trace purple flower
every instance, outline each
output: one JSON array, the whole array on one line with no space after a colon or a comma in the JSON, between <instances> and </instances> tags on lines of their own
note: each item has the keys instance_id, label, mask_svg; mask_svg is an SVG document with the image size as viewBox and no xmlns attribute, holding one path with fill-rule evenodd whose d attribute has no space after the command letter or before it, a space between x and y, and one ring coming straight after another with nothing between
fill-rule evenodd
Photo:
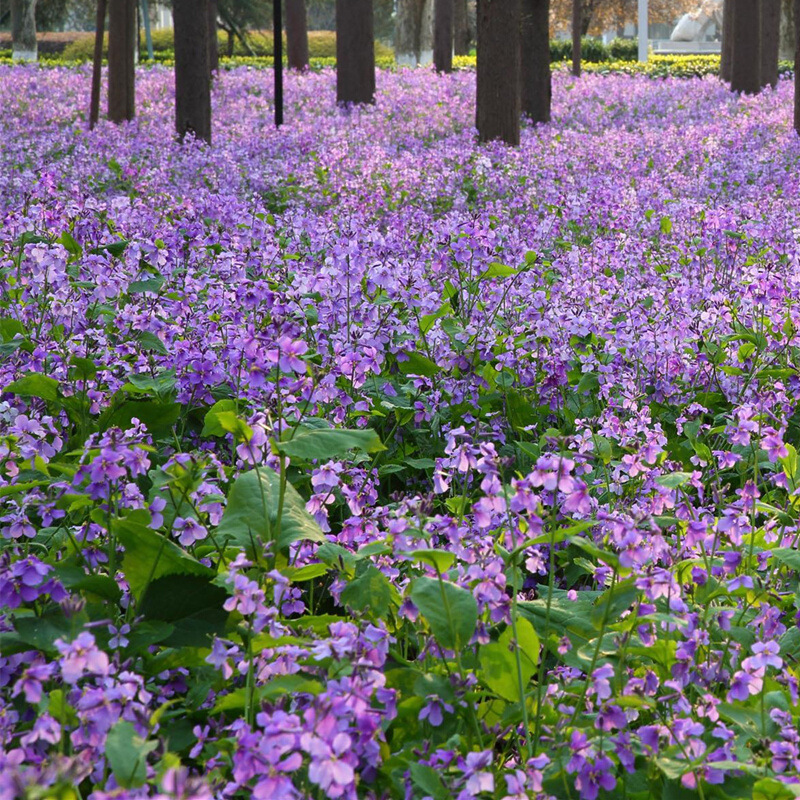
<instances>
[{"instance_id":1,"label":"purple flower","mask_svg":"<svg viewBox=\"0 0 800 800\"><path fill-rule=\"evenodd\" d=\"M353 783L355 776L353 766L348 759L353 757L351 752L352 742L351 737L344 733L337 733L330 743L326 742L319 738L314 738L307 748L311 758L308 770L309 780L320 787L328 797L335 798L342 796Z\"/></svg>"},{"instance_id":2,"label":"purple flower","mask_svg":"<svg viewBox=\"0 0 800 800\"><path fill-rule=\"evenodd\" d=\"M443 710L452 713L454 709L452 705L442 700L436 695L430 695L418 716L420 722L426 719L433 727L437 727L443 723Z\"/></svg>"}]
</instances>

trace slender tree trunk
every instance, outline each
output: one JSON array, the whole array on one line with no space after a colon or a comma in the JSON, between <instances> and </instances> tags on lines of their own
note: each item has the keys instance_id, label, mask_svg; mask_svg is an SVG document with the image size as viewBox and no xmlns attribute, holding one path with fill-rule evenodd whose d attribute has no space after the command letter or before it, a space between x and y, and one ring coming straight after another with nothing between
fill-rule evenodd
<instances>
[{"instance_id":1,"label":"slender tree trunk","mask_svg":"<svg viewBox=\"0 0 800 800\"><path fill-rule=\"evenodd\" d=\"M336 0L336 18L337 102L342 104L351 103L373 103L375 90L374 24L373 17L373 0Z\"/></svg>"},{"instance_id":2,"label":"slender tree trunk","mask_svg":"<svg viewBox=\"0 0 800 800\"><path fill-rule=\"evenodd\" d=\"M35 16L36 0L11 0L11 8L12 58L16 61L36 62L38 58L38 50L36 34Z\"/></svg>"},{"instance_id":3,"label":"slender tree trunk","mask_svg":"<svg viewBox=\"0 0 800 800\"><path fill-rule=\"evenodd\" d=\"M309 51L307 25L307 19L306 0L285 0L285 9L288 65L290 69L305 70L309 67Z\"/></svg>"},{"instance_id":4,"label":"slender tree trunk","mask_svg":"<svg viewBox=\"0 0 800 800\"><path fill-rule=\"evenodd\" d=\"M452 72L453 38L453 15L454 5L453 0L435 0L434 13L434 64L437 72L448 73Z\"/></svg>"},{"instance_id":5,"label":"slender tree trunk","mask_svg":"<svg viewBox=\"0 0 800 800\"><path fill-rule=\"evenodd\" d=\"M521 0L521 112L536 124L550 121L551 93L551 75L549 41L549 0Z\"/></svg>"},{"instance_id":6,"label":"slender tree trunk","mask_svg":"<svg viewBox=\"0 0 800 800\"><path fill-rule=\"evenodd\" d=\"M457 55L469 55L470 45L469 24L467 0L454 0L454 53Z\"/></svg>"},{"instance_id":7,"label":"slender tree trunk","mask_svg":"<svg viewBox=\"0 0 800 800\"><path fill-rule=\"evenodd\" d=\"M477 11L477 88L476 119L479 141L484 142L497 139L518 146L520 138L520 0L478 0Z\"/></svg>"},{"instance_id":8,"label":"slender tree trunk","mask_svg":"<svg viewBox=\"0 0 800 800\"><path fill-rule=\"evenodd\" d=\"M420 11L418 26L418 39L419 43L418 60L419 65L426 66L433 63L434 39L434 4L435 0L422 0Z\"/></svg>"},{"instance_id":9,"label":"slender tree trunk","mask_svg":"<svg viewBox=\"0 0 800 800\"><path fill-rule=\"evenodd\" d=\"M417 66L420 58L420 27L424 0L397 0L395 23L395 61L400 66Z\"/></svg>"},{"instance_id":10,"label":"slender tree trunk","mask_svg":"<svg viewBox=\"0 0 800 800\"><path fill-rule=\"evenodd\" d=\"M794 41L794 17L793 0L781 0L781 16L779 40L779 60L793 61L795 44Z\"/></svg>"},{"instance_id":11,"label":"slender tree trunk","mask_svg":"<svg viewBox=\"0 0 800 800\"><path fill-rule=\"evenodd\" d=\"M732 91L750 94L757 94L761 87L760 73L761 59L760 35L761 21L760 0L735 0L733 20L733 50L731 84Z\"/></svg>"},{"instance_id":12,"label":"slender tree trunk","mask_svg":"<svg viewBox=\"0 0 800 800\"><path fill-rule=\"evenodd\" d=\"M173 0L174 45L175 49L175 109L176 130L181 142L189 132L211 144L211 132L210 76L208 58L208 13L205 5L208 0Z\"/></svg>"},{"instance_id":13,"label":"slender tree trunk","mask_svg":"<svg viewBox=\"0 0 800 800\"><path fill-rule=\"evenodd\" d=\"M581 47L582 25L582 9L581 0L572 0L572 74L577 77L581 75Z\"/></svg>"},{"instance_id":14,"label":"slender tree trunk","mask_svg":"<svg viewBox=\"0 0 800 800\"><path fill-rule=\"evenodd\" d=\"M206 0L207 4L208 46L208 53L209 69L210 73L215 73L219 68L219 53L217 32L218 28L217 22L218 14L218 0Z\"/></svg>"},{"instance_id":15,"label":"slender tree trunk","mask_svg":"<svg viewBox=\"0 0 800 800\"><path fill-rule=\"evenodd\" d=\"M109 0L108 91L108 118L115 123L133 119L135 115L135 58L136 30L136 15L137 5L136 0Z\"/></svg>"},{"instance_id":16,"label":"slender tree trunk","mask_svg":"<svg viewBox=\"0 0 800 800\"><path fill-rule=\"evenodd\" d=\"M100 88L101 80L102 60L107 0L98 0L96 16L96 23L91 90L89 124L90 131L97 124L99 116Z\"/></svg>"},{"instance_id":17,"label":"slender tree trunk","mask_svg":"<svg viewBox=\"0 0 800 800\"><path fill-rule=\"evenodd\" d=\"M795 44L794 67L795 78L794 81L794 120L793 118L795 132L800 136L800 81L797 76L800 75L800 0L794 0L793 5L793 12L795 27Z\"/></svg>"},{"instance_id":18,"label":"slender tree trunk","mask_svg":"<svg viewBox=\"0 0 800 800\"><path fill-rule=\"evenodd\" d=\"M781 10L781 0L761 0L761 43L760 82L762 87L770 86L775 89L778 79L778 60Z\"/></svg>"},{"instance_id":19,"label":"slender tree trunk","mask_svg":"<svg viewBox=\"0 0 800 800\"><path fill-rule=\"evenodd\" d=\"M734 4L735 0L724 0L721 46L721 53L720 76L721 80L729 84L732 76L733 46L733 20L735 12Z\"/></svg>"},{"instance_id":20,"label":"slender tree trunk","mask_svg":"<svg viewBox=\"0 0 800 800\"><path fill-rule=\"evenodd\" d=\"M273 64L274 86L274 120L276 128L283 124L283 39L282 4L281 0L276 0L273 4Z\"/></svg>"}]
</instances>

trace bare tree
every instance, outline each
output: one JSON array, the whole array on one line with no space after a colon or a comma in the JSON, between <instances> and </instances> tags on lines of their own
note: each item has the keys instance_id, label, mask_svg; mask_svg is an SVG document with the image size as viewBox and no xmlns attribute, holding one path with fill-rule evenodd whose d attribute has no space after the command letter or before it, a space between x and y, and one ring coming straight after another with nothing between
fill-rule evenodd
<instances>
[{"instance_id":1,"label":"bare tree","mask_svg":"<svg viewBox=\"0 0 800 800\"><path fill-rule=\"evenodd\" d=\"M434 64L437 72L448 73L452 71L453 41L453 18L454 4L453 0L435 0L434 9Z\"/></svg>"},{"instance_id":2,"label":"bare tree","mask_svg":"<svg viewBox=\"0 0 800 800\"><path fill-rule=\"evenodd\" d=\"M723 18L721 44L720 78L726 83L730 83L731 79L733 52L733 30L734 0L725 0L723 8Z\"/></svg>"},{"instance_id":3,"label":"bare tree","mask_svg":"<svg viewBox=\"0 0 800 800\"><path fill-rule=\"evenodd\" d=\"M572 74L577 77L581 75L581 38L584 32L583 27L584 18L581 0L572 0L572 22L571 27L572 49Z\"/></svg>"},{"instance_id":4,"label":"bare tree","mask_svg":"<svg viewBox=\"0 0 800 800\"><path fill-rule=\"evenodd\" d=\"M470 49L470 39L469 20L467 0L454 0L454 53L457 55L469 55Z\"/></svg>"},{"instance_id":5,"label":"bare tree","mask_svg":"<svg viewBox=\"0 0 800 800\"><path fill-rule=\"evenodd\" d=\"M36 34L35 12L37 0L11 0L10 9L12 41L12 56L14 61L38 61L38 50Z\"/></svg>"},{"instance_id":6,"label":"bare tree","mask_svg":"<svg viewBox=\"0 0 800 800\"><path fill-rule=\"evenodd\" d=\"M761 43L760 82L762 88L767 86L776 87L778 79L778 63L780 36L781 6L781 0L761 0Z\"/></svg>"},{"instance_id":7,"label":"bare tree","mask_svg":"<svg viewBox=\"0 0 800 800\"><path fill-rule=\"evenodd\" d=\"M337 102L344 104L349 103L374 103L375 85L374 31L373 0L336 0L336 14Z\"/></svg>"},{"instance_id":8,"label":"bare tree","mask_svg":"<svg viewBox=\"0 0 800 800\"><path fill-rule=\"evenodd\" d=\"M761 62L761 19L760 0L735 0L733 7L733 45L731 79L731 90L751 94L757 94L761 88L760 72Z\"/></svg>"},{"instance_id":9,"label":"bare tree","mask_svg":"<svg viewBox=\"0 0 800 800\"><path fill-rule=\"evenodd\" d=\"M175 60L175 111L176 131L182 141L188 132L209 143L211 139L211 115L208 34L208 14L206 6L207 0L173 0L173 13Z\"/></svg>"},{"instance_id":10,"label":"bare tree","mask_svg":"<svg viewBox=\"0 0 800 800\"><path fill-rule=\"evenodd\" d=\"M551 93L551 79L549 29L549 0L521 0L521 25L520 29L521 45L521 112L536 123L550 121Z\"/></svg>"},{"instance_id":11,"label":"bare tree","mask_svg":"<svg viewBox=\"0 0 800 800\"><path fill-rule=\"evenodd\" d=\"M218 0L206 0L207 4L208 45L208 55L209 69L210 73L215 73L219 68L219 53L217 32L218 28Z\"/></svg>"},{"instance_id":12,"label":"bare tree","mask_svg":"<svg viewBox=\"0 0 800 800\"><path fill-rule=\"evenodd\" d=\"M309 65L309 54L306 0L286 0L286 30L288 65L290 69L301 70L307 69Z\"/></svg>"},{"instance_id":13,"label":"bare tree","mask_svg":"<svg viewBox=\"0 0 800 800\"><path fill-rule=\"evenodd\" d=\"M108 118L115 123L133 119L135 115L135 66L136 18L137 0L108 0L109 20L108 71Z\"/></svg>"},{"instance_id":14,"label":"bare tree","mask_svg":"<svg viewBox=\"0 0 800 800\"><path fill-rule=\"evenodd\" d=\"M483 142L498 139L513 145L518 145L520 138L520 0L478 0L477 13L477 85L476 124L479 140Z\"/></svg>"}]
</instances>

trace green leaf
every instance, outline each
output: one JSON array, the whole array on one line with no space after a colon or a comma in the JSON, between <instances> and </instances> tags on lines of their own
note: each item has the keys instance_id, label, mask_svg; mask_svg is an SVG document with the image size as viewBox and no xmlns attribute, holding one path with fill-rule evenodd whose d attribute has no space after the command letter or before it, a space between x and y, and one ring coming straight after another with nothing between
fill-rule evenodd
<instances>
[{"instance_id":1,"label":"green leaf","mask_svg":"<svg viewBox=\"0 0 800 800\"><path fill-rule=\"evenodd\" d=\"M96 377L98 371L97 366L91 359L76 356L72 356L70 360L71 367L69 371L69 377L73 380L90 380Z\"/></svg>"},{"instance_id":2,"label":"green leaf","mask_svg":"<svg viewBox=\"0 0 800 800\"><path fill-rule=\"evenodd\" d=\"M497 262L492 262L484 272L479 275L478 280L482 281L497 278L503 278L519 274L519 270L507 265Z\"/></svg>"},{"instance_id":3,"label":"green leaf","mask_svg":"<svg viewBox=\"0 0 800 800\"><path fill-rule=\"evenodd\" d=\"M147 755L158 747L157 741L149 742L138 736L132 723L125 721L120 721L113 726L108 733L105 746L105 756L118 784L124 788L136 788L145 784L147 772Z\"/></svg>"},{"instance_id":4,"label":"green leaf","mask_svg":"<svg viewBox=\"0 0 800 800\"><path fill-rule=\"evenodd\" d=\"M123 385L122 389L127 392L133 394L148 394L163 395L172 391L176 385L176 380L174 370L168 370L159 374L154 377L146 374L140 374L130 375L127 383Z\"/></svg>"},{"instance_id":5,"label":"green leaf","mask_svg":"<svg viewBox=\"0 0 800 800\"><path fill-rule=\"evenodd\" d=\"M407 359L403 361L398 361L398 367L401 373L407 375L417 375L429 377L439 374L442 370L435 362L423 355L417 352L407 353Z\"/></svg>"},{"instance_id":6,"label":"green leaf","mask_svg":"<svg viewBox=\"0 0 800 800\"><path fill-rule=\"evenodd\" d=\"M499 696L511 702L519 703L523 701L526 688L536 671L539 657L539 639L532 625L526 619L518 618L516 623L519 642L514 641L512 626L508 626L497 641L483 646L480 651L481 677L486 685ZM516 653L519 646L520 663L518 671ZM520 687L520 676L523 683Z\"/></svg>"},{"instance_id":7,"label":"green leaf","mask_svg":"<svg viewBox=\"0 0 800 800\"><path fill-rule=\"evenodd\" d=\"M419 796L431 797L435 800L447 800L452 797L451 793L442 782L438 772L432 767L415 762L409 763L409 771L413 785L419 790Z\"/></svg>"},{"instance_id":8,"label":"green leaf","mask_svg":"<svg viewBox=\"0 0 800 800\"><path fill-rule=\"evenodd\" d=\"M117 407L104 420L103 429L110 427L118 427L124 430L130 427L133 419L137 419L144 424L150 434L157 437L163 436L169 433L174 425L180 417L183 407L180 403L167 403L154 400L143 399L145 400L128 400Z\"/></svg>"},{"instance_id":9,"label":"green leaf","mask_svg":"<svg viewBox=\"0 0 800 800\"><path fill-rule=\"evenodd\" d=\"M80 256L82 252L82 248L81 246L68 231L64 231L56 241L64 246L65 249L69 252L71 256L75 258Z\"/></svg>"},{"instance_id":10,"label":"green leaf","mask_svg":"<svg viewBox=\"0 0 800 800\"><path fill-rule=\"evenodd\" d=\"M449 551L433 549L421 549L402 554L419 563L425 564L433 568L440 574L445 573L453 564L455 560L455 554Z\"/></svg>"},{"instance_id":11,"label":"green leaf","mask_svg":"<svg viewBox=\"0 0 800 800\"><path fill-rule=\"evenodd\" d=\"M204 426L200 435L204 437L213 436L223 437L228 431L223 427L218 416L221 412L228 412L236 414L237 410L237 402L231 399L223 399L215 403L207 412L204 419Z\"/></svg>"},{"instance_id":12,"label":"green leaf","mask_svg":"<svg viewBox=\"0 0 800 800\"><path fill-rule=\"evenodd\" d=\"M155 352L161 355L168 355L168 351L166 347L159 337L154 333L150 331L144 331L138 336L139 345L141 349Z\"/></svg>"},{"instance_id":13,"label":"green leaf","mask_svg":"<svg viewBox=\"0 0 800 800\"><path fill-rule=\"evenodd\" d=\"M435 638L442 648L458 651L467 646L475 630L478 617L477 603L471 592L448 581L423 577L412 582L410 594L412 600L427 621Z\"/></svg>"},{"instance_id":14,"label":"green leaf","mask_svg":"<svg viewBox=\"0 0 800 800\"><path fill-rule=\"evenodd\" d=\"M345 429L318 429L304 430L289 440L278 443L276 447L279 452L290 457L308 461L313 459L326 461L344 454L351 450L360 450L367 453L371 453L387 450L374 430L368 428L363 430Z\"/></svg>"},{"instance_id":15,"label":"green leaf","mask_svg":"<svg viewBox=\"0 0 800 800\"><path fill-rule=\"evenodd\" d=\"M2 391L22 396L28 396L37 397L48 401L55 402L59 402L59 382L56 380L45 375L33 372L27 374L5 387Z\"/></svg>"},{"instance_id":16,"label":"green leaf","mask_svg":"<svg viewBox=\"0 0 800 800\"><path fill-rule=\"evenodd\" d=\"M122 593L116 581L109 576L87 574L84 569L74 564L62 563L55 568L55 574L66 589L76 592L87 592L115 602L120 600Z\"/></svg>"},{"instance_id":17,"label":"green leaf","mask_svg":"<svg viewBox=\"0 0 800 800\"><path fill-rule=\"evenodd\" d=\"M280 475L266 466L243 473L234 482L230 490L227 505L216 534L222 541L227 540L234 545L252 551L253 544L260 540L264 543L276 540L278 550L283 550L294 542L302 540L326 542L326 538L316 521L305 509L305 502L291 484L286 482L281 517L279 522L278 510L281 487Z\"/></svg>"},{"instance_id":18,"label":"green leaf","mask_svg":"<svg viewBox=\"0 0 800 800\"><path fill-rule=\"evenodd\" d=\"M226 590L211 583L211 576L170 574L155 579L149 584L136 610L148 620L158 620L173 624L173 629L164 644L174 647L210 647L213 635L223 635L228 614L222 607L228 596Z\"/></svg>"},{"instance_id":19,"label":"green leaf","mask_svg":"<svg viewBox=\"0 0 800 800\"><path fill-rule=\"evenodd\" d=\"M112 522L112 529L125 550L122 569L134 597L138 602L150 582L169 575L191 575L200 576L210 580L214 578L215 572L199 562L173 542L142 524L124 518Z\"/></svg>"},{"instance_id":20,"label":"green leaf","mask_svg":"<svg viewBox=\"0 0 800 800\"><path fill-rule=\"evenodd\" d=\"M128 292L132 294L135 293L148 293L158 294L160 291L165 281L164 277L159 276L147 279L134 281L128 285Z\"/></svg>"},{"instance_id":21,"label":"green leaf","mask_svg":"<svg viewBox=\"0 0 800 800\"><path fill-rule=\"evenodd\" d=\"M382 619L387 616L392 599L392 587L385 575L373 565L369 564L364 571L349 583L341 593L341 600L342 604L358 611L364 611L369 610L374 618Z\"/></svg>"},{"instance_id":22,"label":"green leaf","mask_svg":"<svg viewBox=\"0 0 800 800\"><path fill-rule=\"evenodd\" d=\"M752 789L752 800L794 800L800 796L800 786L796 784L789 784L783 783L773 778L766 777L756 781Z\"/></svg>"},{"instance_id":23,"label":"green leaf","mask_svg":"<svg viewBox=\"0 0 800 800\"><path fill-rule=\"evenodd\" d=\"M668 234L672 232L673 224L671 218L667 216L663 216L660 221L660 231L664 234Z\"/></svg>"},{"instance_id":24,"label":"green leaf","mask_svg":"<svg viewBox=\"0 0 800 800\"><path fill-rule=\"evenodd\" d=\"M323 686L317 681L306 677L298 673L283 675L279 675L270 679L266 684L256 689L256 696L259 701L266 700L274 700L284 695L292 696L300 694L319 695L323 690ZM221 697L210 712L216 714L228 711L237 711L244 708L246 704L246 691L243 687Z\"/></svg>"},{"instance_id":25,"label":"green leaf","mask_svg":"<svg viewBox=\"0 0 800 800\"><path fill-rule=\"evenodd\" d=\"M657 484L669 489L674 489L687 483L692 477L691 473L683 472L677 472L660 476L655 479Z\"/></svg>"}]
</instances>

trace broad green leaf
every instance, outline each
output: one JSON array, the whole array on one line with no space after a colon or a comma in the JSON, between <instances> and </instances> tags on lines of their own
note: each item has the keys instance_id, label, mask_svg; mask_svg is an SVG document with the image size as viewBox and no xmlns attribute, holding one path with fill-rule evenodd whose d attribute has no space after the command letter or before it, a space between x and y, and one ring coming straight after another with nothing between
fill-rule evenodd
<instances>
[{"instance_id":1,"label":"broad green leaf","mask_svg":"<svg viewBox=\"0 0 800 800\"><path fill-rule=\"evenodd\" d=\"M132 394L145 394L149 393L157 395L163 395L170 392L175 388L176 382L175 374L173 370L168 370L159 374L154 377L146 374L137 374L129 376L127 383L122 386L123 390Z\"/></svg>"},{"instance_id":2,"label":"broad green leaf","mask_svg":"<svg viewBox=\"0 0 800 800\"><path fill-rule=\"evenodd\" d=\"M458 651L467 646L476 628L478 613L477 602L471 592L448 581L423 577L412 582L410 594L412 600L427 621L435 638L441 647Z\"/></svg>"},{"instance_id":3,"label":"broad green leaf","mask_svg":"<svg viewBox=\"0 0 800 800\"><path fill-rule=\"evenodd\" d=\"M412 783L419 791L419 796L431 797L435 800L447 800L452 797L451 793L442 782L438 772L432 767L418 763L412 762L408 765Z\"/></svg>"},{"instance_id":4,"label":"broad green leaf","mask_svg":"<svg viewBox=\"0 0 800 800\"><path fill-rule=\"evenodd\" d=\"M292 439L278 443L276 447L279 452L292 458L307 460L328 460L343 455L352 450L360 450L367 453L379 452L386 449L377 433L369 428L361 430L332 429L321 429L303 430L295 435Z\"/></svg>"},{"instance_id":5,"label":"broad green leaf","mask_svg":"<svg viewBox=\"0 0 800 800\"><path fill-rule=\"evenodd\" d=\"M794 800L800 796L800 785L783 783L773 778L766 777L756 781L752 789L752 800Z\"/></svg>"},{"instance_id":6,"label":"broad green leaf","mask_svg":"<svg viewBox=\"0 0 800 800\"><path fill-rule=\"evenodd\" d=\"M279 675L270 679L266 684L257 688L255 694L257 702L264 700L274 700L285 695L294 696L300 694L319 695L324 687L317 681L296 673L295 674ZM221 697L210 712L216 714L228 711L237 711L244 708L246 704L246 691L243 687Z\"/></svg>"},{"instance_id":7,"label":"broad green leaf","mask_svg":"<svg viewBox=\"0 0 800 800\"><path fill-rule=\"evenodd\" d=\"M231 488L224 514L216 533L218 539L249 550L260 540L263 544L275 540L278 550L283 550L294 542L302 540L326 542L326 538L314 518L306 511L303 499L289 482L285 486L281 516L278 520L281 479L279 475L268 466L246 472L238 477Z\"/></svg>"},{"instance_id":8,"label":"broad green leaf","mask_svg":"<svg viewBox=\"0 0 800 800\"><path fill-rule=\"evenodd\" d=\"M130 293L149 293L158 294L162 287L165 281L164 277L158 276L147 279L134 281L129 284L128 291Z\"/></svg>"},{"instance_id":9,"label":"broad green leaf","mask_svg":"<svg viewBox=\"0 0 800 800\"><path fill-rule=\"evenodd\" d=\"M207 412L204 419L204 426L200 435L204 437L211 436L223 437L227 431L222 425L218 417L219 413L226 412L236 413L237 409L236 401L229 399L223 399L215 403Z\"/></svg>"},{"instance_id":10,"label":"broad green leaf","mask_svg":"<svg viewBox=\"0 0 800 800\"><path fill-rule=\"evenodd\" d=\"M349 582L341 594L341 603L357 611L365 611L369 610L374 618L381 619L385 618L388 614L393 594L392 587L385 575L370 563L362 573Z\"/></svg>"},{"instance_id":11,"label":"broad green leaf","mask_svg":"<svg viewBox=\"0 0 800 800\"><path fill-rule=\"evenodd\" d=\"M673 225L671 218L667 216L663 216L660 221L660 231L664 234L668 234L672 231Z\"/></svg>"},{"instance_id":12,"label":"broad green leaf","mask_svg":"<svg viewBox=\"0 0 800 800\"><path fill-rule=\"evenodd\" d=\"M48 401L55 402L59 402L59 382L48 376L33 372L35 373L29 373L5 387L2 391L22 396L28 396L37 397Z\"/></svg>"},{"instance_id":13,"label":"broad green leaf","mask_svg":"<svg viewBox=\"0 0 800 800\"><path fill-rule=\"evenodd\" d=\"M455 560L455 554L449 551L433 549L423 549L410 552L403 554L419 563L425 564L433 568L439 573L444 573L452 566Z\"/></svg>"},{"instance_id":14,"label":"broad green leaf","mask_svg":"<svg viewBox=\"0 0 800 800\"><path fill-rule=\"evenodd\" d=\"M497 262L492 262L484 272L480 274L478 280L482 281L497 278L503 278L519 274L519 270L507 265Z\"/></svg>"},{"instance_id":15,"label":"broad green leaf","mask_svg":"<svg viewBox=\"0 0 800 800\"><path fill-rule=\"evenodd\" d=\"M144 350L149 350L164 355L168 355L168 351L165 345L159 337L154 333L150 331L143 331L138 337L139 347Z\"/></svg>"},{"instance_id":16,"label":"broad green leaf","mask_svg":"<svg viewBox=\"0 0 800 800\"><path fill-rule=\"evenodd\" d=\"M427 377L431 377L440 373L443 369L429 358L417 352L407 353L407 359L403 361L398 361L398 367L401 373L408 375L418 375Z\"/></svg>"},{"instance_id":17,"label":"broad green leaf","mask_svg":"<svg viewBox=\"0 0 800 800\"><path fill-rule=\"evenodd\" d=\"M691 473L683 472L677 472L660 476L655 479L657 484L669 489L674 489L687 483L692 477Z\"/></svg>"},{"instance_id":18,"label":"broad green leaf","mask_svg":"<svg viewBox=\"0 0 800 800\"><path fill-rule=\"evenodd\" d=\"M158 747L157 741L147 741L138 736L132 723L125 721L120 721L115 724L108 733L105 746L105 756L118 784L124 788L135 788L145 784L147 772L147 755Z\"/></svg>"},{"instance_id":19,"label":"broad green leaf","mask_svg":"<svg viewBox=\"0 0 800 800\"><path fill-rule=\"evenodd\" d=\"M199 562L173 542L142 524L123 518L112 522L113 531L123 546L125 552L122 564L122 569L134 597L138 602L150 582L168 575L191 575L200 576L210 580L215 576L215 572Z\"/></svg>"},{"instance_id":20,"label":"broad green leaf","mask_svg":"<svg viewBox=\"0 0 800 800\"><path fill-rule=\"evenodd\" d=\"M539 657L539 639L532 625L523 618L518 618L516 627L519 638L518 644L514 639L512 626L508 626L497 641L483 646L480 651L481 677L486 685L499 696L511 702L522 702L528 684L535 673ZM516 654L517 647L519 647L520 664L518 669ZM520 687L520 675L522 682Z\"/></svg>"},{"instance_id":21,"label":"broad green leaf","mask_svg":"<svg viewBox=\"0 0 800 800\"><path fill-rule=\"evenodd\" d=\"M64 246L65 249L69 252L72 257L79 257L83 251L81 246L68 231L64 231L56 241Z\"/></svg>"},{"instance_id":22,"label":"broad green leaf","mask_svg":"<svg viewBox=\"0 0 800 800\"><path fill-rule=\"evenodd\" d=\"M124 430L130 427L133 419L137 419L144 424L150 434L157 437L167 435L180 417L183 406L178 403L169 403L146 399L140 400L131 399L123 403L113 410L104 420L103 429L110 427L118 427Z\"/></svg>"}]
</instances>

